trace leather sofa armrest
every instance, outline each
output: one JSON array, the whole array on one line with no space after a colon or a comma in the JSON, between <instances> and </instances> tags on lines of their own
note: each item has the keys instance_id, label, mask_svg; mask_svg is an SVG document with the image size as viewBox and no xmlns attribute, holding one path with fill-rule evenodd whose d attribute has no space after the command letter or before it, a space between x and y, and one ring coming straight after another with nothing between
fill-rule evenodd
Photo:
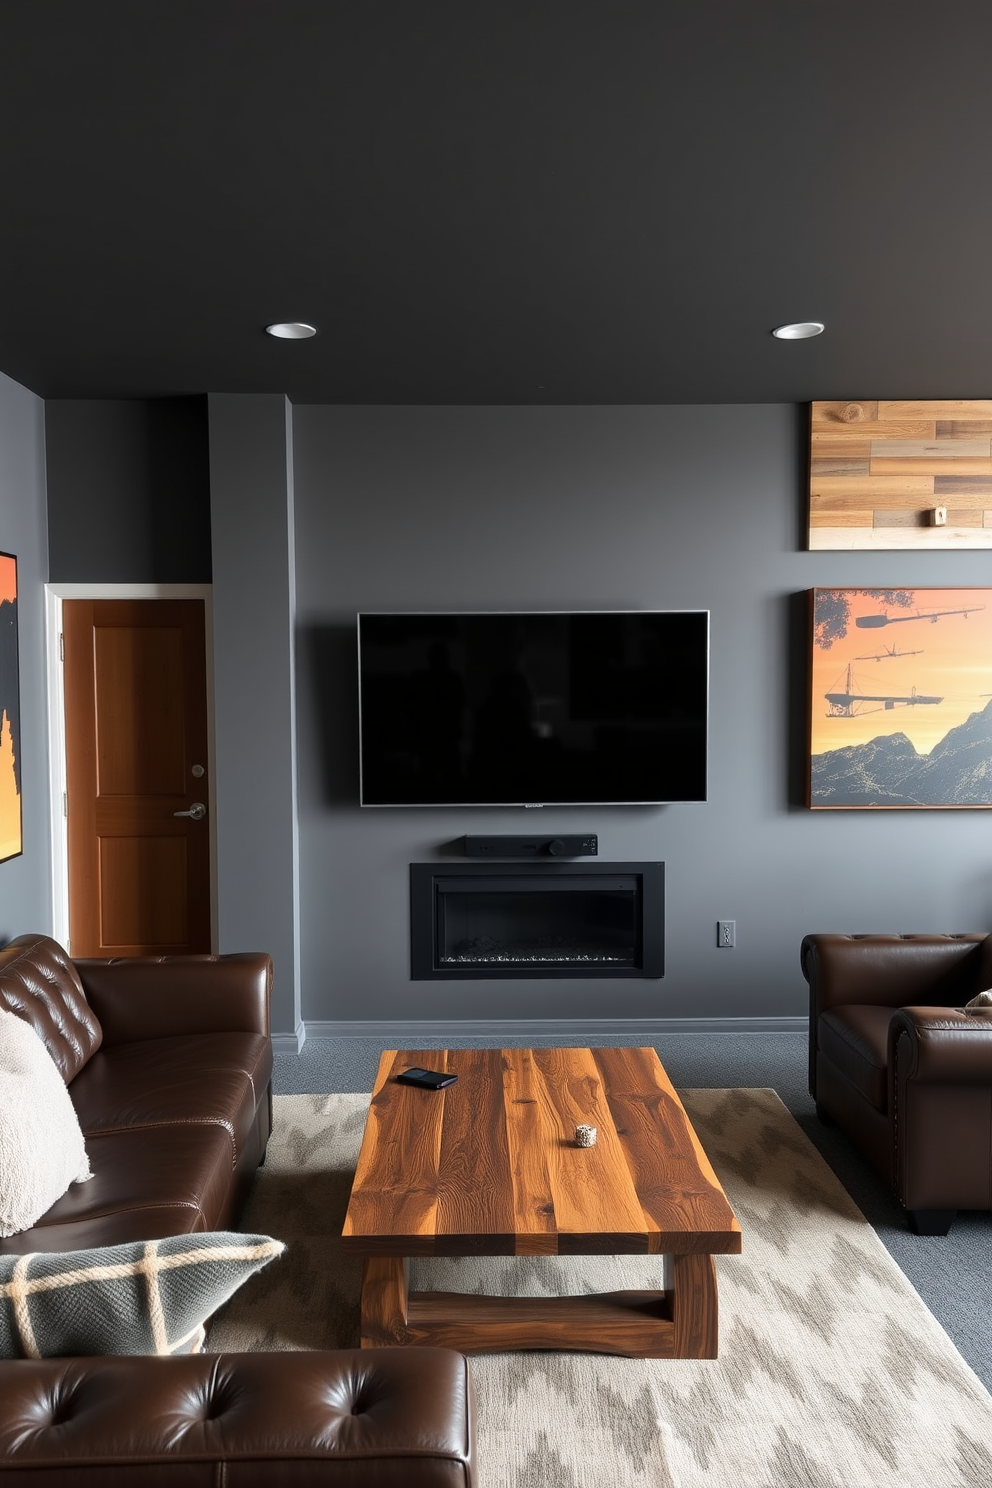
<instances>
[{"instance_id":1,"label":"leather sofa armrest","mask_svg":"<svg viewBox=\"0 0 992 1488\"><path fill-rule=\"evenodd\" d=\"M294 1485L366 1484L402 1488L471 1488L474 1483L474 1420L467 1360L445 1349L417 1348L146 1357L70 1358L0 1362L0 1483L5 1488L29 1484L125 1482L132 1488L147 1482L161 1488L172 1478L188 1486L228 1481L216 1464L232 1464L231 1480L246 1488L272 1488L291 1462Z\"/></svg>"},{"instance_id":2,"label":"leather sofa armrest","mask_svg":"<svg viewBox=\"0 0 992 1488\"><path fill-rule=\"evenodd\" d=\"M271 958L265 953L250 952L215 956L169 956L158 958L79 959L74 962L92 1011L100 1021L105 1045L187 1034L233 1032L270 1033Z\"/></svg>"},{"instance_id":3,"label":"leather sofa armrest","mask_svg":"<svg viewBox=\"0 0 992 1488\"><path fill-rule=\"evenodd\" d=\"M895 1010L889 1027L888 1042L890 1079L910 1079L920 1084L977 1085L992 1085L992 1009L966 1012L959 1008L939 1006L909 1006Z\"/></svg>"}]
</instances>

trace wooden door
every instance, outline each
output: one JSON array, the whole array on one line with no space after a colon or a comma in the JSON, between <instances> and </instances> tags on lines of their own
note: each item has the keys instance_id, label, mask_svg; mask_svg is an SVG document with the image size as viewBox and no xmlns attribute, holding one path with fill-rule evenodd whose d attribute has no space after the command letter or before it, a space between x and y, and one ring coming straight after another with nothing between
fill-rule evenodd
<instances>
[{"instance_id":1,"label":"wooden door","mask_svg":"<svg viewBox=\"0 0 992 1488\"><path fill-rule=\"evenodd\" d=\"M64 681L66 737L70 948L73 955L150 955L210 951L211 927L204 608L201 600L66 600L63 607Z\"/></svg>"}]
</instances>

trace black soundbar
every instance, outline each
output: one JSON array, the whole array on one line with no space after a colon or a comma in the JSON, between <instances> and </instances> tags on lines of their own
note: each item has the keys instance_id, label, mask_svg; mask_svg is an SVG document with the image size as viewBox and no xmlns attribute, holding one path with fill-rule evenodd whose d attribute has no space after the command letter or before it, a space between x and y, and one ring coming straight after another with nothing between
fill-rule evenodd
<instances>
[{"instance_id":1,"label":"black soundbar","mask_svg":"<svg viewBox=\"0 0 992 1488\"><path fill-rule=\"evenodd\" d=\"M516 836L512 835L492 836L465 836L465 855L471 858L509 858L598 856L598 837L594 834L579 835L545 836Z\"/></svg>"}]
</instances>

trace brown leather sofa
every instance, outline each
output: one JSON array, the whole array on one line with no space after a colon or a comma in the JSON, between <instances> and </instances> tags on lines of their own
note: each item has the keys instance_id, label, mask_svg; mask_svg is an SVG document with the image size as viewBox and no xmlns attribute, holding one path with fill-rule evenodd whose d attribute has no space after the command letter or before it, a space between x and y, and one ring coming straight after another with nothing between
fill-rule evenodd
<instances>
[{"instance_id":1,"label":"brown leather sofa","mask_svg":"<svg viewBox=\"0 0 992 1488\"><path fill-rule=\"evenodd\" d=\"M466 1360L447 1349L385 1350L0 1361L0 1488L121 1484L188 1485L385 1485L389 1488L470 1488L474 1481L474 1429ZM270 958L263 954L72 961L55 940L26 934L0 950L0 1003L36 1028L64 1076L83 1129L94 1178L74 1187L26 1232L0 1240L0 1252L66 1251L233 1226L263 1154L271 1128Z\"/></svg>"},{"instance_id":2,"label":"brown leather sofa","mask_svg":"<svg viewBox=\"0 0 992 1488\"><path fill-rule=\"evenodd\" d=\"M0 1005L27 1020L41 1037L65 1079L84 1134L94 1178L74 1186L29 1230L0 1241L0 1253L73 1250L177 1234L230 1228L242 1206L271 1132L272 1047L268 1020L272 967L266 954L72 961L54 939L24 934L0 950Z\"/></svg>"},{"instance_id":3,"label":"brown leather sofa","mask_svg":"<svg viewBox=\"0 0 992 1488\"><path fill-rule=\"evenodd\" d=\"M821 1119L835 1122L857 1146L907 1212L909 1224L918 1234L946 1234L958 1209L992 1209L992 1008L965 1012L964 1005L992 984L992 935L831 935L817 934L803 939L800 962L810 990L809 1039L809 1087Z\"/></svg>"}]
</instances>

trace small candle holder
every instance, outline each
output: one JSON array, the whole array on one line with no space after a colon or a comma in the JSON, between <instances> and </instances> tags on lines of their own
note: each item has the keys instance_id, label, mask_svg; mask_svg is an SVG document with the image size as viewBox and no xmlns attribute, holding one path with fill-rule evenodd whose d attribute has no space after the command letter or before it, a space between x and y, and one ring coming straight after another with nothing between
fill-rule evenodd
<instances>
[{"instance_id":1,"label":"small candle holder","mask_svg":"<svg viewBox=\"0 0 992 1488\"><path fill-rule=\"evenodd\" d=\"M578 1147L583 1148L588 1148L594 1146L597 1140L597 1128L591 1125L581 1124L575 1127L575 1142Z\"/></svg>"}]
</instances>

